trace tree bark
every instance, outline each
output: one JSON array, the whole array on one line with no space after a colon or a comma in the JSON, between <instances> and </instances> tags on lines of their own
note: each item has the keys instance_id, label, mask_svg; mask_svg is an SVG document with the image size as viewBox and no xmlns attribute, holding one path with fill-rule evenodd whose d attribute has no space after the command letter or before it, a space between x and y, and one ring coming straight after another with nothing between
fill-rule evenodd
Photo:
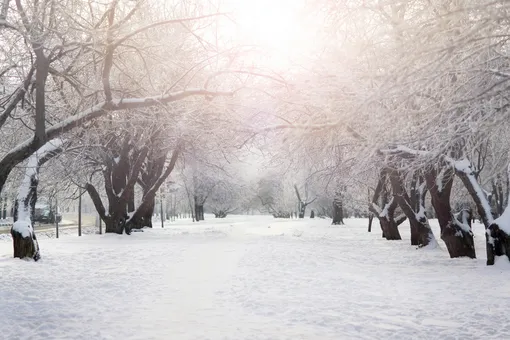
<instances>
[{"instance_id":1,"label":"tree bark","mask_svg":"<svg viewBox=\"0 0 510 340\"><path fill-rule=\"evenodd\" d=\"M340 193L336 193L335 198L333 200L333 216L332 225L342 225L344 224L343 217L343 205L342 198Z\"/></svg>"},{"instance_id":2,"label":"tree bark","mask_svg":"<svg viewBox=\"0 0 510 340\"><path fill-rule=\"evenodd\" d=\"M37 190L39 181L38 177L39 171L41 166L61 152L62 141L58 140L51 143L46 144L30 157L20 188L15 204L13 217L14 223L11 229L11 235L13 240L14 258L31 258L36 261L40 259L40 255L39 246L33 228L33 220L37 198Z\"/></svg>"},{"instance_id":3,"label":"tree bark","mask_svg":"<svg viewBox=\"0 0 510 340\"><path fill-rule=\"evenodd\" d=\"M397 205L397 203L394 197L389 198L389 192L387 188L387 181L388 177L387 170L383 169L380 174L377 186L374 193L372 203L369 207L369 209L379 220L382 232L382 237L388 240L402 240L398 228L398 227L405 219L405 217L395 218L395 212Z\"/></svg>"},{"instance_id":4,"label":"tree bark","mask_svg":"<svg viewBox=\"0 0 510 340\"><path fill-rule=\"evenodd\" d=\"M411 245L415 245L420 247L424 247L432 243L436 244L435 239L425 214L425 207L424 203L426 194L424 181L417 175L414 176L411 184L411 197L408 195L403 182L403 176L397 170L388 170L395 199L409 221L411 230Z\"/></svg>"},{"instance_id":5,"label":"tree bark","mask_svg":"<svg viewBox=\"0 0 510 340\"><path fill-rule=\"evenodd\" d=\"M305 215L306 209L306 205L301 202L299 202L299 219L303 219Z\"/></svg>"},{"instance_id":6,"label":"tree bark","mask_svg":"<svg viewBox=\"0 0 510 340\"><path fill-rule=\"evenodd\" d=\"M490 204L482 189L472 171L471 165L467 166L463 165L461 168L457 168L455 164L452 164L458 177L460 178L475 203L480 217L486 229L486 241L487 265L493 265L495 262L495 257L505 255L506 255L510 261L510 235L504 232L494 217L490 208ZM510 164L507 172L510 179ZM504 214L506 214L509 208L507 205ZM506 226L504 227L509 228L510 226Z\"/></svg>"},{"instance_id":7,"label":"tree bark","mask_svg":"<svg viewBox=\"0 0 510 340\"><path fill-rule=\"evenodd\" d=\"M387 239L388 240L401 240L401 236L399 232L398 225L401 223L399 223L394 219L390 216L389 216L385 218L384 217L380 218L379 219L383 233L383 237Z\"/></svg>"},{"instance_id":8,"label":"tree bark","mask_svg":"<svg viewBox=\"0 0 510 340\"><path fill-rule=\"evenodd\" d=\"M154 214L155 206L155 198L149 199L151 198L147 198L149 201L137 215L132 217L128 222L128 229L140 229L145 227L152 228L153 226L152 222L152 218Z\"/></svg>"},{"instance_id":9,"label":"tree bark","mask_svg":"<svg viewBox=\"0 0 510 340\"><path fill-rule=\"evenodd\" d=\"M436 214L441 230L441 238L445 243L448 251L451 258L463 257L476 258L476 254L474 244L473 233L462 225L460 225L454 216L450 203L450 197L454 176L453 169L449 168L443 168L439 175L435 169L430 169L425 176L427 185L429 189L431 197L431 202ZM440 182L441 188L437 187Z\"/></svg>"},{"instance_id":10,"label":"tree bark","mask_svg":"<svg viewBox=\"0 0 510 340\"><path fill-rule=\"evenodd\" d=\"M13 248L14 258L18 258L22 259L27 258L37 261L40 259L40 253L38 244L35 233L33 231L32 226L27 225L26 227L32 229L32 233L28 236L24 236L13 228L11 228L11 234L13 242Z\"/></svg>"}]
</instances>

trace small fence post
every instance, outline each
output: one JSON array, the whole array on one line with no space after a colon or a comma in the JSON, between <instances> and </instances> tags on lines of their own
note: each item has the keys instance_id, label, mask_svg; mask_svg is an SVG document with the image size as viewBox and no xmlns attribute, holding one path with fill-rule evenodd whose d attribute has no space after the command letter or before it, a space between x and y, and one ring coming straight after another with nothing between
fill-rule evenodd
<instances>
[{"instance_id":1,"label":"small fence post","mask_svg":"<svg viewBox=\"0 0 510 340\"><path fill-rule=\"evenodd\" d=\"M56 232L56 238L59 238L59 233L58 216L58 199L56 196L55 200L56 206L55 216Z\"/></svg>"},{"instance_id":2,"label":"small fence post","mask_svg":"<svg viewBox=\"0 0 510 340\"><path fill-rule=\"evenodd\" d=\"M80 193L78 203L78 236L81 236L82 232L82 197L82 193Z\"/></svg>"}]
</instances>

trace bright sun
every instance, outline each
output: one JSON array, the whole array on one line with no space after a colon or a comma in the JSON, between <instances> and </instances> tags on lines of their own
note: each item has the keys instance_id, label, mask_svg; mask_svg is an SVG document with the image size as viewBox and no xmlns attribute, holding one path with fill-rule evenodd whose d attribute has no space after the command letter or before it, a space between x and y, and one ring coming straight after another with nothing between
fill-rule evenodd
<instances>
[{"instance_id":1,"label":"bright sun","mask_svg":"<svg viewBox=\"0 0 510 340\"><path fill-rule=\"evenodd\" d=\"M305 23L303 16L303 8L302 1L298 0L231 0L234 7L234 19L237 23L236 28L236 36L244 43L257 45L263 48L277 59L304 53L311 46L313 39L311 32Z\"/></svg>"}]
</instances>

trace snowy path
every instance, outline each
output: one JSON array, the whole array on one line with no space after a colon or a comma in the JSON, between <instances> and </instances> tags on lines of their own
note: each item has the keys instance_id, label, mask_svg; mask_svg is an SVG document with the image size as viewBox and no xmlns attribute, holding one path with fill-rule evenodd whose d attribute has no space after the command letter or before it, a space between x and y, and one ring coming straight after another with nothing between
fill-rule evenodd
<instances>
[{"instance_id":1,"label":"snowy path","mask_svg":"<svg viewBox=\"0 0 510 340\"><path fill-rule=\"evenodd\" d=\"M212 220L198 226L185 221L164 229L155 229L129 236L107 235L68 236L60 239L40 238L43 261L36 263L11 259L11 243L5 238L0 241L0 339L304 339L508 339L510 335L506 314L510 301L510 266L502 261L493 267L485 267L482 227L476 226L478 260L449 259L445 249L415 250L406 240L390 242L380 239L380 231L366 233L366 220L347 220L347 226L331 227L326 220L276 221L268 217L235 217L218 222ZM407 228L401 227L403 237L409 238Z\"/></svg>"}]
</instances>

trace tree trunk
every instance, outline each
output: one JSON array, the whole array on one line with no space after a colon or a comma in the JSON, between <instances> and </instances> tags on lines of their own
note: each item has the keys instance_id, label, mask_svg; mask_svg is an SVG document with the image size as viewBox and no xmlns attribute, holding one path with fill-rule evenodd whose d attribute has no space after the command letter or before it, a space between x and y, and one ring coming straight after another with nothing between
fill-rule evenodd
<instances>
[{"instance_id":1,"label":"tree trunk","mask_svg":"<svg viewBox=\"0 0 510 340\"><path fill-rule=\"evenodd\" d=\"M139 217L134 217L128 221L128 229L141 229L145 227L151 228L153 227L152 222L152 218L154 214L155 206L155 198L146 198L150 201L143 207L143 211L141 211L136 215Z\"/></svg>"},{"instance_id":2,"label":"tree trunk","mask_svg":"<svg viewBox=\"0 0 510 340\"><path fill-rule=\"evenodd\" d=\"M117 227L113 221L113 219L109 218L105 221L105 233L117 233Z\"/></svg>"},{"instance_id":3,"label":"tree trunk","mask_svg":"<svg viewBox=\"0 0 510 340\"><path fill-rule=\"evenodd\" d=\"M338 193L334 198L333 203L333 216L332 225L342 225L344 224L343 219L343 206L341 197Z\"/></svg>"},{"instance_id":4,"label":"tree trunk","mask_svg":"<svg viewBox=\"0 0 510 340\"><path fill-rule=\"evenodd\" d=\"M15 204L13 217L14 223L11 229L11 234L13 241L14 258L31 258L36 261L40 259L39 246L33 228L33 220L37 195L37 190L39 181L38 176L40 167L60 152L61 140L51 142L46 144L30 156L24 178L21 183L17 198Z\"/></svg>"},{"instance_id":5,"label":"tree trunk","mask_svg":"<svg viewBox=\"0 0 510 340\"><path fill-rule=\"evenodd\" d=\"M36 261L40 260L39 246L36 237L31 225L30 225L25 221L20 221L16 223L21 223L25 222L28 224L24 227L28 230L32 230L32 234L24 235L13 228L11 228L11 235L13 240L14 258L19 258L21 259L26 258L30 258Z\"/></svg>"},{"instance_id":6,"label":"tree trunk","mask_svg":"<svg viewBox=\"0 0 510 340\"><path fill-rule=\"evenodd\" d=\"M482 189L473 173L471 165L466 167L464 163L462 167L457 168L455 164L451 164L455 167L455 171L457 175L462 181L477 207L478 213L486 229L486 241L487 265L493 265L495 262L495 257L505 255L506 255L510 261L510 236L502 230L498 220L495 220L490 207L490 204ZM503 214L505 216L508 212L509 207L507 206ZM510 177L510 164L507 170L509 179ZM508 218L504 218L501 222L506 221ZM510 226L506 226L505 230Z\"/></svg>"},{"instance_id":7,"label":"tree trunk","mask_svg":"<svg viewBox=\"0 0 510 340\"><path fill-rule=\"evenodd\" d=\"M304 218L306 210L306 205L305 205L301 202L299 202L299 217L300 219Z\"/></svg>"},{"instance_id":8,"label":"tree trunk","mask_svg":"<svg viewBox=\"0 0 510 340\"><path fill-rule=\"evenodd\" d=\"M405 219L405 217L397 219L394 216L397 205L397 203L394 197L388 198L390 197L389 189L387 188L388 178L387 169L383 169L380 174L377 186L375 190L371 205L369 205L369 209L379 220L382 232L382 237L388 240L402 240L398 228L398 227Z\"/></svg>"},{"instance_id":9,"label":"tree trunk","mask_svg":"<svg viewBox=\"0 0 510 340\"><path fill-rule=\"evenodd\" d=\"M124 230L128 236L131 232L130 226L126 226L126 217L124 216L111 216L104 221L105 223L105 233L112 233L123 234Z\"/></svg>"},{"instance_id":10,"label":"tree trunk","mask_svg":"<svg viewBox=\"0 0 510 340\"><path fill-rule=\"evenodd\" d=\"M473 235L471 231L459 224L455 218L450 203L450 196L453 183L453 170L449 169L444 169L439 175L434 168L426 174L426 180L431 196L431 202L436 214L441 230L441 238L445 243L448 251L451 258L463 257L476 258ZM441 183L442 188L438 188L437 183Z\"/></svg>"},{"instance_id":11,"label":"tree trunk","mask_svg":"<svg viewBox=\"0 0 510 340\"><path fill-rule=\"evenodd\" d=\"M393 219L385 218L379 218L379 221L381 225L381 228L383 232L383 237L387 239L388 240L401 240L401 237L399 231L397 222Z\"/></svg>"},{"instance_id":12,"label":"tree trunk","mask_svg":"<svg viewBox=\"0 0 510 340\"><path fill-rule=\"evenodd\" d=\"M127 203L128 207L127 208L128 213L131 213L135 211L135 199L134 190L131 190L129 196L128 194Z\"/></svg>"},{"instance_id":13,"label":"tree trunk","mask_svg":"<svg viewBox=\"0 0 510 340\"><path fill-rule=\"evenodd\" d=\"M204 207L203 205L198 203L195 200L195 220L198 221L204 220Z\"/></svg>"},{"instance_id":14,"label":"tree trunk","mask_svg":"<svg viewBox=\"0 0 510 340\"><path fill-rule=\"evenodd\" d=\"M425 206L426 186L423 177L415 173L411 182L411 196L408 195L403 179L404 178L403 174L396 170L387 169L390 176L390 180L392 187L394 198L410 223L411 239L411 245L415 245L420 247L424 247L430 244L436 245L435 239L425 214Z\"/></svg>"},{"instance_id":15,"label":"tree trunk","mask_svg":"<svg viewBox=\"0 0 510 340\"><path fill-rule=\"evenodd\" d=\"M456 225L454 217L450 207L449 198L445 197L434 197L432 200L432 204L436 213L441 229L441 238L445 243L451 258L464 257L476 258L473 236L472 233L463 230L458 226Z\"/></svg>"}]
</instances>

